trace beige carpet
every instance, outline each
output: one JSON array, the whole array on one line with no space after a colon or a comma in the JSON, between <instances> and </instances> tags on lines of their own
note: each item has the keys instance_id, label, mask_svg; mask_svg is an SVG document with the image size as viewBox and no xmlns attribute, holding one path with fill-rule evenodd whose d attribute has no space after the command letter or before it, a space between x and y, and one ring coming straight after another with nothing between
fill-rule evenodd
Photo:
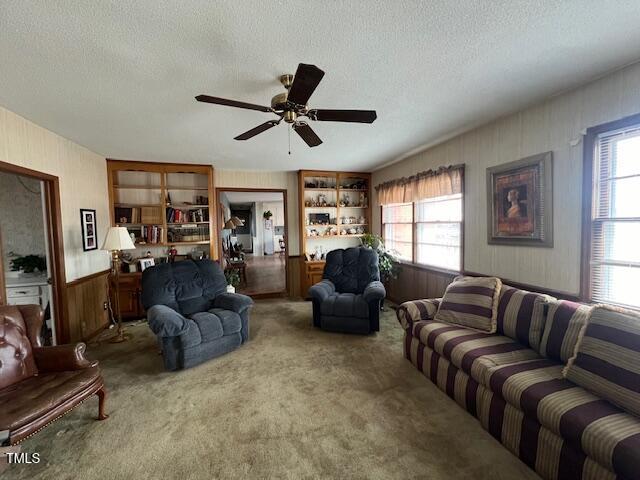
<instances>
[{"instance_id":1,"label":"beige carpet","mask_svg":"<svg viewBox=\"0 0 640 480\"><path fill-rule=\"evenodd\" d=\"M251 341L232 353L189 370L174 373L164 372L153 336L145 324L128 329L134 339L126 344L92 347L89 356L100 359L109 392L108 411L111 417L103 422L94 421L98 403L95 397L22 444L25 452L39 452L42 460L38 465L11 466L3 478L94 479L324 478L473 479L537 479L536 475L481 428L478 422L421 375L402 355L401 330L390 308L383 314L380 333L369 337L326 333L311 327L311 303L268 299L257 303L252 314Z\"/></svg>"}]
</instances>

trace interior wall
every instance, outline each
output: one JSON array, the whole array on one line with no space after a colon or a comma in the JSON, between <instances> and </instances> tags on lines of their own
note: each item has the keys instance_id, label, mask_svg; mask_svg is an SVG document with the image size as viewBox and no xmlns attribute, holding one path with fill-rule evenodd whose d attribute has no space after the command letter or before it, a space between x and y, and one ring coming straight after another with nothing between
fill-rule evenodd
<instances>
[{"instance_id":1,"label":"interior wall","mask_svg":"<svg viewBox=\"0 0 640 480\"><path fill-rule=\"evenodd\" d=\"M3 265L5 271L10 271L11 252L19 256L31 255L46 256L44 222L40 181L32 178L22 177L0 171L0 236L2 240Z\"/></svg>"},{"instance_id":2,"label":"interior wall","mask_svg":"<svg viewBox=\"0 0 640 480\"><path fill-rule=\"evenodd\" d=\"M287 189L287 217L289 240L288 238L289 252L290 257L299 255L299 241L298 198L298 176L297 171L266 171L244 170L222 170L216 169L215 174L215 182L217 188L225 187L234 188L251 188L262 189L266 188L281 189Z\"/></svg>"},{"instance_id":3,"label":"interior wall","mask_svg":"<svg viewBox=\"0 0 640 480\"><path fill-rule=\"evenodd\" d=\"M640 112L640 64L635 64L581 87L556 96L520 112L495 121L381 169L373 173L373 186L389 180L443 165L465 163L465 243L464 270L498 276L516 281L574 294L579 293L580 271L583 145L581 140L586 128L635 114ZM486 168L551 150L554 157L553 194L554 248L544 248L488 245L487 240ZM380 208L373 208L373 231L380 234ZM377 206L377 197L374 192L374 202Z\"/></svg>"},{"instance_id":4,"label":"interior wall","mask_svg":"<svg viewBox=\"0 0 640 480\"><path fill-rule=\"evenodd\" d=\"M66 277L68 282L109 268L109 253L99 250L84 252L82 248L80 208L95 209L97 214L97 226L100 246L109 225L109 216L106 162L104 158L5 109L0 106L0 161L17 165L59 177Z\"/></svg>"}]
</instances>

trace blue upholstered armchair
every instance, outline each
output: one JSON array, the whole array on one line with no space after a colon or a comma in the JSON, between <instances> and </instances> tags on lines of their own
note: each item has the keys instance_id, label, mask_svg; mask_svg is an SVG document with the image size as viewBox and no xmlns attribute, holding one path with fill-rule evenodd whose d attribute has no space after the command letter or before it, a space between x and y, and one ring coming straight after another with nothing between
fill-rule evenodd
<instances>
[{"instance_id":1,"label":"blue upholstered armchair","mask_svg":"<svg viewBox=\"0 0 640 480\"><path fill-rule=\"evenodd\" d=\"M385 288L381 282L378 264L378 254L374 250L363 247L340 249L329 252L327 256L322 281L311 287L309 291L313 304L313 325L325 330L348 333L367 334L374 331L379 331L379 316L380 308L386 294Z\"/></svg>"},{"instance_id":2,"label":"blue upholstered armchair","mask_svg":"<svg viewBox=\"0 0 640 480\"><path fill-rule=\"evenodd\" d=\"M164 359L165 369L170 370L188 368L231 351L249 339L249 312L253 302L251 298L245 295L226 293L226 280L220 265L210 260L188 261L164 264L146 269L142 275L142 303L146 310L149 326L158 338Z\"/></svg>"}]
</instances>

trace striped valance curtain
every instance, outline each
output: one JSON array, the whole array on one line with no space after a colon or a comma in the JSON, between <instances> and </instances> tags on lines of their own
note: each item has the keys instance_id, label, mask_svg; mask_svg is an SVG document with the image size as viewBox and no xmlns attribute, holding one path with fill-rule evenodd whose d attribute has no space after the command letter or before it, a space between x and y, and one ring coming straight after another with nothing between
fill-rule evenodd
<instances>
[{"instance_id":1,"label":"striped valance curtain","mask_svg":"<svg viewBox=\"0 0 640 480\"><path fill-rule=\"evenodd\" d=\"M376 186L378 201L379 205L386 205L402 203L416 202L430 198L462 193L463 171L465 165L453 165L455 166L441 167L435 170L428 170L409 177L405 177L385 182Z\"/></svg>"}]
</instances>

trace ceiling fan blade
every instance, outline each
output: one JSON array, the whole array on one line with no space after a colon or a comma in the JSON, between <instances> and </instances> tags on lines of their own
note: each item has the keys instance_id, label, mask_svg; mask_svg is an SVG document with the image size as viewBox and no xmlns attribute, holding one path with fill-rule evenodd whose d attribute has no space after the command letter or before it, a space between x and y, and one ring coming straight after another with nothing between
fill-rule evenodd
<instances>
[{"instance_id":1,"label":"ceiling fan blade","mask_svg":"<svg viewBox=\"0 0 640 480\"><path fill-rule=\"evenodd\" d=\"M313 130L307 123L303 122L295 123L292 127L301 138L306 142L309 147L314 147L322 144L322 140L317 136Z\"/></svg>"},{"instance_id":2,"label":"ceiling fan blade","mask_svg":"<svg viewBox=\"0 0 640 480\"><path fill-rule=\"evenodd\" d=\"M376 111L372 110L340 110L318 109L311 109L306 115L313 120L322 121L347 122L362 123L371 123L376 120L377 116Z\"/></svg>"},{"instance_id":3,"label":"ceiling fan blade","mask_svg":"<svg viewBox=\"0 0 640 480\"><path fill-rule=\"evenodd\" d=\"M280 121L272 120L266 122L233 138L236 140L247 140L275 126L279 124Z\"/></svg>"},{"instance_id":4,"label":"ceiling fan blade","mask_svg":"<svg viewBox=\"0 0 640 480\"><path fill-rule=\"evenodd\" d=\"M199 95L194 98L199 102L208 103L240 108L253 110L265 112L271 112L272 110L270 107L262 106L239 101L210 96L208 95Z\"/></svg>"},{"instance_id":5,"label":"ceiling fan blade","mask_svg":"<svg viewBox=\"0 0 640 480\"><path fill-rule=\"evenodd\" d=\"M288 93L287 100L298 105L306 105L309 99L324 76L325 72L314 65L300 63L297 68L292 85Z\"/></svg>"}]
</instances>

